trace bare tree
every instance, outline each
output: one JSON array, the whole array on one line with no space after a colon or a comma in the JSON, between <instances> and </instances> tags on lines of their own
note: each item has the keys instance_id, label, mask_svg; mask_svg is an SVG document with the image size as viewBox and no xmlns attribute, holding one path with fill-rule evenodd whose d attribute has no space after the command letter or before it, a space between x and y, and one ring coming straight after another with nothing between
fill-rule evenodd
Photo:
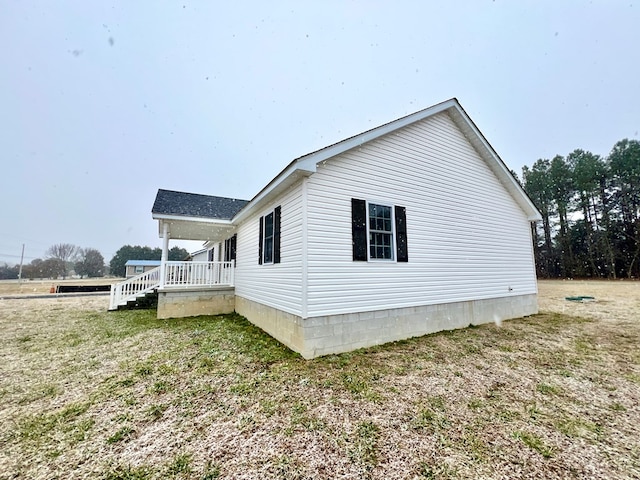
<instances>
[{"instance_id":1,"label":"bare tree","mask_svg":"<svg viewBox=\"0 0 640 480\"><path fill-rule=\"evenodd\" d=\"M48 258L60 260L64 266L62 274L64 279L68 274L69 268L78 257L81 249L76 245L65 243L60 243L52 246L47 250L46 254Z\"/></svg>"}]
</instances>

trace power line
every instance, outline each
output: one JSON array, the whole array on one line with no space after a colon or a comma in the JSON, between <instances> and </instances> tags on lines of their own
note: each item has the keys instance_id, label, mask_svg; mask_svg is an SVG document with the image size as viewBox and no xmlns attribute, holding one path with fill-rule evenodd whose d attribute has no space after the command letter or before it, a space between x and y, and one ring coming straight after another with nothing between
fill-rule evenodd
<instances>
[{"instance_id":1,"label":"power line","mask_svg":"<svg viewBox=\"0 0 640 480\"><path fill-rule=\"evenodd\" d=\"M22 256L20 255L8 254L0 253L0 257L6 257L19 258ZM40 258L38 257L26 256L25 254L24 258L27 259L31 259Z\"/></svg>"}]
</instances>

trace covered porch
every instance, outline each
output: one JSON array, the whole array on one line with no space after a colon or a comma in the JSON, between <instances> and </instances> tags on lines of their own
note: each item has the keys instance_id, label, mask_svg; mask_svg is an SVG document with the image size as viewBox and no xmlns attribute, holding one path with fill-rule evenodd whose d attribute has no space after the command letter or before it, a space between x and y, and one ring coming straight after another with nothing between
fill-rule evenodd
<instances>
[{"instance_id":1,"label":"covered porch","mask_svg":"<svg viewBox=\"0 0 640 480\"><path fill-rule=\"evenodd\" d=\"M146 296L151 293L158 293L160 297L167 297L166 293L176 292L215 291L221 288L233 291L234 281L235 260L226 262L220 261L203 262L183 261L162 261L160 266L119 283L112 285L111 289L109 310L115 310Z\"/></svg>"},{"instance_id":2,"label":"covered porch","mask_svg":"<svg viewBox=\"0 0 640 480\"><path fill-rule=\"evenodd\" d=\"M235 260L228 255L223 260L220 245L235 234L235 227L231 221L232 216L245 205L247 201L164 190L159 190L152 211L153 220L158 220L158 230L162 243L162 254L160 266L112 287L110 305L110 310L114 310L152 292L158 294L158 318L172 318L205 314L229 313L233 311ZM168 255L171 239L176 240L192 240L204 242L211 249L207 261L168 261Z\"/></svg>"}]
</instances>

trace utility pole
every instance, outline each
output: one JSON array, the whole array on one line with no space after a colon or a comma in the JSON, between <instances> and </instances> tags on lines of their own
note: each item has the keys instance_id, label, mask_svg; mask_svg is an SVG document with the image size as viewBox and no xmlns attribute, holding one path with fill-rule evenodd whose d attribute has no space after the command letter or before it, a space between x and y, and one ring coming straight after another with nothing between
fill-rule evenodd
<instances>
[{"instance_id":1,"label":"utility pole","mask_svg":"<svg viewBox=\"0 0 640 480\"><path fill-rule=\"evenodd\" d=\"M21 281L22 269L23 265L24 253L25 248L25 244L23 242L22 246L22 250L20 264L18 276L19 284Z\"/></svg>"}]
</instances>

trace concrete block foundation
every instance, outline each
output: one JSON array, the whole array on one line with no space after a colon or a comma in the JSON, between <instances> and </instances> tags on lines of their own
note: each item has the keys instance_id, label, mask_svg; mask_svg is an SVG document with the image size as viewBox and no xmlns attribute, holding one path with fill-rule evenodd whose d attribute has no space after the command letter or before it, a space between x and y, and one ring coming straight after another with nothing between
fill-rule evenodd
<instances>
[{"instance_id":1,"label":"concrete block foundation","mask_svg":"<svg viewBox=\"0 0 640 480\"><path fill-rule=\"evenodd\" d=\"M441 331L494 322L498 323L510 319L536 314L538 311L537 294L530 294L496 298L355 313L313 317L304 319L298 316L237 296L235 298L235 311L307 359L325 355L339 353Z\"/></svg>"},{"instance_id":2,"label":"concrete block foundation","mask_svg":"<svg viewBox=\"0 0 640 480\"><path fill-rule=\"evenodd\" d=\"M233 313L235 304L235 289L232 287L223 287L197 288L172 288L160 289L158 293L157 319L182 318L203 315L215 315Z\"/></svg>"}]
</instances>

